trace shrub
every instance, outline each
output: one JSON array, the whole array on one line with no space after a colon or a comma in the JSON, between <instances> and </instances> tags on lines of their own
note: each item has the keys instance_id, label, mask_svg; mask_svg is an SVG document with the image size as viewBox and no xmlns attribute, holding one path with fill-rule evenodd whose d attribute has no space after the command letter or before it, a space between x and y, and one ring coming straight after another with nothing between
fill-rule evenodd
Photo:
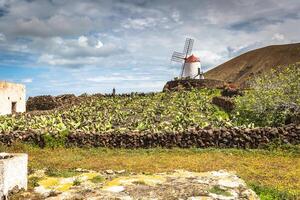
<instances>
[{"instance_id":1,"label":"shrub","mask_svg":"<svg viewBox=\"0 0 300 200\"><path fill-rule=\"evenodd\" d=\"M77 186L81 185L81 181L77 178L73 181L73 186Z\"/></svg>"},{"instance_id":2,"label":"shrub","mask_svg":"<svg viewBox=\"0 0 300 200\"><path fill-rule=\"evenodd\" d=\"M62 130L57 133L46 133L41 135L42 139L43 139L43 143L41 147L49 147L53 148L57 147L61 147L65 146L68 134L69 134L69 131L67 129L63 129L65 130Z\"/></svg>"},{"instance_id":3,"label":"shrub","mask_svg":"<svg viewBox=\"0 0 300 200\"><path fill-rule=\"evenodd\" d=\"M41 179L41 178L33 176L34 177L30 177L28 180L28 187L31 188L38 187L39 185L39 183L38 183Z\"/></svg>"},{"instance_id":4,"label":"shrub","mask_svg":"<svg viewBox=\"0 0 300 200\"><path fill-rule=\"evenodd\" d=\"M300 99L300 65L292 65L280 70L272 70L271 73L264 74L254 79L254 80L251 84L251 89L245 92L245 96L240 96L235 98L236 107L234 116L237 123L239 125L252 123L257 126L276 126L284 124L294 115L299 115Z\"/></svg>"}]
</instances>

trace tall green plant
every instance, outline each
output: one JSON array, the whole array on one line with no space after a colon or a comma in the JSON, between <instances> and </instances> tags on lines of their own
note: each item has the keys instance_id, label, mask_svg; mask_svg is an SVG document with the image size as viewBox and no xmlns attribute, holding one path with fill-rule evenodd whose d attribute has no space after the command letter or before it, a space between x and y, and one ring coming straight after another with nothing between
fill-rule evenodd
<instances>
[{"instance_id":1,"label":"tall green plant","mask_svg":"<svg viewBox=\"0 0 300 200\"><path fill-rule=\"evenodd\" d=\"M269 73L264 74L254 79L254 80L251 84L251 90L246 91L244 96L237 97L235 100L236 106L235 113L234 117L238 125L250 124L254 124L256 126L263 126L270 125L275 126L284 124L288 117L294 114L299 110L300 106L300 65L295 64L287 67L281 70L274 70Z\"/></svg>"}]
</instances>

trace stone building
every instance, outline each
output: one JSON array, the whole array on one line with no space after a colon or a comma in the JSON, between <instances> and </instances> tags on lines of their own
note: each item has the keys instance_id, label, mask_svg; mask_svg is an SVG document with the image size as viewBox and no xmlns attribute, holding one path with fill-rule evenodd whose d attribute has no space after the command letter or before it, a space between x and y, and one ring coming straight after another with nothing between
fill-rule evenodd
<instances>
[{"instance_id":1,"label":"stone building","mask_svg":"<svg viewBox=\"0 0 300 200\"><path fill-rule=\"evenodd\" d=\"M20 112L24 112L26 111L26 107L25 94L26 94L25 87L24 85L20 84L11 83L3 81L0 81L0 115L12 114L15 113Z\"/></svg>"}]
</instances>

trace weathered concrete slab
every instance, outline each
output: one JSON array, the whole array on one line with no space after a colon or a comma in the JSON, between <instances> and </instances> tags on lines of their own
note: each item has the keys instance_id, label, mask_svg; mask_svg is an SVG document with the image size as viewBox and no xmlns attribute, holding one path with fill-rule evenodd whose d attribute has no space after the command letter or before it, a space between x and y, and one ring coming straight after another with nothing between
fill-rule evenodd
<instances>
[{"instance_id":1,"label":"weathered concrete slab","mask_svg":"<svg viewBox=\"0 0 300 200\"><path fill-rule=\"evenodd\" d=\"M35 189L35 194L25 194L24 199L29 198L35 195L42 199L52 200L61 199L105 199L103 200L116 199L124 200L151 199L161 200L168 199L185 199L194 200L198 199L215 200L238 200L242 199L247 200L257 200L259 199L255 192L248 188L243 180L233 173L221 170L201 173L179 170L170 173L144 174L133 174L114 172L111 173L112 169L101 173L90 171L85 171L80 174L73 177L64 178L58 177L47 177L42 171L38 171L32 175L39 178L38 186Z\"/></svg>"},{"instance_id":2,"label":"weathered concrete slab","mask_svg":"<svg viewBox=\"0 0 300 200\"><path fill-rule=\"evenodd\" d=\"M0 198L7 197L10 191L13 190L27 189L27 173L28 155L26 154L14 154L0 153Z\"/></svg>"}]
</instances>

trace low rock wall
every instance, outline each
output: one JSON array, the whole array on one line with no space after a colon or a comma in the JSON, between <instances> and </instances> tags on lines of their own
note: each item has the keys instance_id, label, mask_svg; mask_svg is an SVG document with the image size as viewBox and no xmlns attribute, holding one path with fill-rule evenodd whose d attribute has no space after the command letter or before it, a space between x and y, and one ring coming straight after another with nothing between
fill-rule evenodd
<instances>
[{"instance_id":1,"label":"low rock wall","mask_svg":"<svg viewBox=\"0 0 300 200\"><path fill-rule=\"evenodd\" d=\"M195 128L182 132L144 133L133 132L129 133L105 133L100 134L79 132L71 133L64 138L66 146L91 147L127 148L149 148L158 147L169 148L174 147L187 148L191 147L206 148L210 147L225 148L262 148L268 144L276 141L285 144L300 144L300 125L291 124L283 127L271 127L247 129L235 128L203 129L199 129ZM42 147L46 145L46 142L42 134L35 132L25 132L15 131L17 132L5 133L0 133L0 143L7 145L10 145L17 141L31 142ZM54 138L60 136L53 135Z\"/></svg>"},{"instance_id":2,"label":"low rock wall","mask_svg":"<svg viewBox=\"0 0 300 200\"><path fill-rule=\"evenodd\" d=\"M243 95L243 91L239 89L235 88L225 88L221 91L221 95L224 97L230 97L239 96Z\"/></svg>"},{"instance_id":3,"label":"low rock wall","mask_svg":"<svg viewBox=\"0 0 300 200\"><path fill-rule=\"evenodd\" d=\"M169 91L192 90L190 89L195 88L205 88L214 89L218 88L219 89L224 87L225 83L224 81L211 79L189 79L183 80L181 79L179 80L168 81L165 85L163 89L164 92Z\"/></svg>"},{"instance_id":4,"label":"low rock wall","mask_svg":"<svg viewBox=\"0 0 300 200\"><path fill-rule=\"evenodd\" d=\"M26 103L26 108L27 112L30 111L34 111L39 110L37 111L46 110L50 110L61 107L67 105L72 105L78 103L79 103L80 99L73 94L63 94L65 95L53 96L49 95L45 95L33 97L29 97Z\"/></svg>"},{"instance_id":5,"label":"low rock wall","mask_svg":"<svg viewBox=\"0 0 300 200\"><path fill-rule=\"evenodd\" d=\"M233 110L234 110L235 106L234 100L232 98L223 96L217 96L212 98L212 102L213 104L218 106L219 107L223 108L225 111L230 112Z\"/></svg>"}]
</instances>

